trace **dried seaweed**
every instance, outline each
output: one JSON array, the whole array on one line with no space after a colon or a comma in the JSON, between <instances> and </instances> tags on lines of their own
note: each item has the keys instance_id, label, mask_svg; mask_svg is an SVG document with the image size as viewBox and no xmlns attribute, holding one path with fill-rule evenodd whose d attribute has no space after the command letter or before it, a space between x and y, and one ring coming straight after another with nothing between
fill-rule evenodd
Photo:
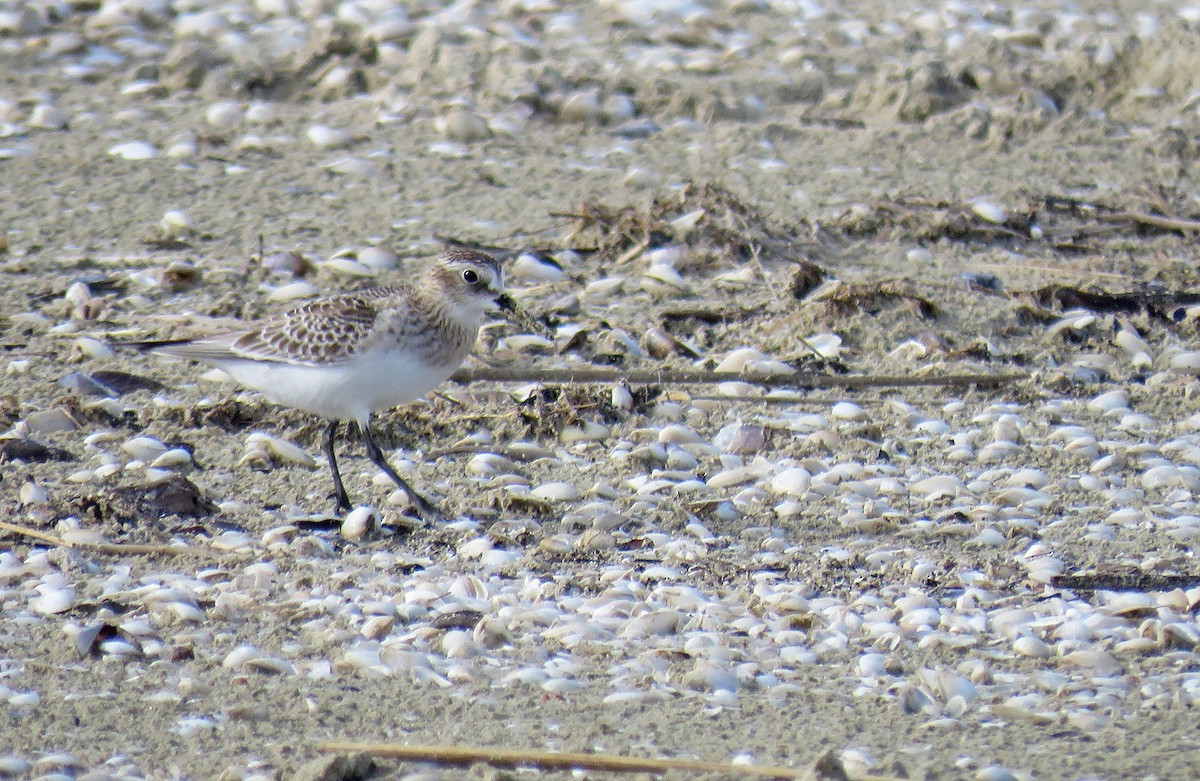
<instances>
[{"instance_id":1,"label":"dried seaweed","mask_svg":"<svg viewBox=\"0 0 1200 781\"><path fill-rule=\"evenodd\" d=\"M1200 212L1187 208L1191 201L1184 193L1124 193L1106 200L1087 201L1052 194L1025 198L1022 202L1008 205L997 212L982 208L980 203L933 200L921 196L905 195L883 198L871 203L855 205L821 228L833 234L846 237L922 243L926 244L942 240L988 244L1044 246L1063 252L1096 251L1098 241L1108 238L1125 239L1132 235L1144 236L1170 234L1190 237L1200 233Z\"/></svg>"},{"instance_id":2,"label":"dried seaweed","mask_svg":"<svg viewBox=\"0 0 1200 781\"><path fill-rule=\"evenodd\" d=\"M1099 590L1149 592L1154 591L1172 591L1176 589L1187 589L1200 585L1200 573L1188 574L1169 574L1134 572L1111 572L1076 575L1060 575L1052 577L1051 582L1052 587L1082 591L1095 591Z\"/></svg>"},{"instance_id":3,"label":"dried seaweed","mask_svg":"<svg viewBox=\"0 0 1200 781\"><path fill-rule=\"evenodd\" d=\"M822 253L810 224L802 222L792 225L776 224L731 193L713 184L689 182L675 194L656 201L646 212L632 206L614 208L590 201L569 212L555 215L574 218L576 222L574 241L596 255L603 263L620 264L648 250L672 244L687 246L690 266L696 268L713 268L723 265L753 262L772 263L784 262L798 265L809 279L823 279L826 273L805 255ZM694 220L679 220L693 214Z\"/></svg>"},{"instance_id":4,"label":"dried seaweed","mask_svg":"<svg viewBox=\"0 0 1200 781\"><path fill-rule=\"evenodd\" d=\"M1056 306L1062 309L1083 309L1104 313L1126 313L1131 314L1144 312L1168 320L1175 320L1178 308L1200 303L1200 293L1183 291L1170 292L1160 291L1095 292L1076 287L1063 285L1052 285L1016 295L1026 295L1039 305L1046 307Z\"/></svg>"},{"instance_id":5,"label":"dried seaweed","mask_svg":"<svg viewBox=\"0 0 1200 781\"><path fill-rule=\"evenodd\" d=\"M902 279L893 279L875 283L839 284L810 298L810 302L826 304L836 315L844 316L860 312L875 314L899 304L910 307L915 315L922 319L931 319L937 316L938 311L934 302L916 293L914 284Z\"/></svg>"}]
</instances>

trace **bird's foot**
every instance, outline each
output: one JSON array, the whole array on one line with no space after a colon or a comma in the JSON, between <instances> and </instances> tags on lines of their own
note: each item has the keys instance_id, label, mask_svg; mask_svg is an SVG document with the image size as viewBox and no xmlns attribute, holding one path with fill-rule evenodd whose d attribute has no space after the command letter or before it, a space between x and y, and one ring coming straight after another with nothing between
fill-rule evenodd
<instances>
[{"instance_id":1,"label":"bird's foot","mask_svg":"<svg viewBox=\"0 0 1200 781\"><path fill-rule=\"evenodd\" d=\"M348 512L353 509L353 505L350 500L348 494L344 492L335 492L333 499L334 503L332 513L335 516L339 517L343 516Z\"/></svg>"},{"instance_id":2,"label":"bird's foot","mask_svg":"<svg viewBox=\"0 0 1200 781\"><path fill-rule=\"evenodd\" d=\"M439 507L412 489L404 486L406 492L409 500L410 507L423 519L432 521L441 519L445 517Z\"/></svg>"}]
</instances>

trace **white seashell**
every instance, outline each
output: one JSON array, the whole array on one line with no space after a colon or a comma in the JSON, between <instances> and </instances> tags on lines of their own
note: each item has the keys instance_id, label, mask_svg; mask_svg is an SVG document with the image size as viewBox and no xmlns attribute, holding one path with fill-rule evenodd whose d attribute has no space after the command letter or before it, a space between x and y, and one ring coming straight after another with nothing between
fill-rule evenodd
<instances>
[{"instance_id":1,"label":"white seashell","mask_svg":"<svg viewBox=\"0 0 1200 781\"><path fill-rule=\"evenodd\" d=\"M353 509L345 516L340 528L341 535L347 539L358 540L370 534L379 526L379 516L375 509L369 506L361 506Z\"/></svg>"},{"instance_id":2,"label":"white seashell","mask_svg":"<svg viewBox=\"0 0 1200 781\"><path fill-rule=\"evenodd\" d=\"M1174 370L1186 373L1200 374L1200 351L1187 351L1174 354L1168 361L1169 366Z\"/></svg>"},{"instance_id":3,"label":"white seashell","mask_svg":"<svg viewBox=\"0 0 1200 781\"><path fill-rule=\"evenodd\" d=\"M210 545L217 550L226 551L237 551L252 548L255 542L254 538L247 534L233 531L226 531L211 540Z\"/></svg>"},{"instance_id":4,"label":"white seashell","mask_svg":"<svg viewBox=\"0 0 1200 781\"><path fill-rule=\"evenodd\" d=\"M974 781L1018 781L1017 776L1004 768L999 766L987 766L977 771L974 776Z\"/></svg>"},{"instance_id":5,"label":"white seashell","mask_svg":"<svg viewBox=\"0 0 1200 781\"><path fill-rule=\"evenodd\" d=\"M517 279L523 279L532 281L553 282L560 280L564 274L562 266L552 259L547 257L544 258L530 253L521 253L512 262L509 268L510 273Z\"/></svg>"},{"instance_id":6,"label":"white seashell","mask_svg":"<svg viewBox=\"0 0 1200 781\"><path fill-rule=\"evenodd\" d=\"M20 757L10 755L6 756L0 756L0 774L4 774L10 777L22 776L28 774L33 767L33 763Z\"/></svg>"},{"instance_id":7,"label":"white seashell","mask_svg":"<svg viewBox=\"0 0 1200 781\"><path fill-rule=\"evenodd\" d=\"M533 349L547 350L554 346L554 342L550 338L535 334L516 334L498 341L497 346L517 351Z\"/></svg>"},{"instance_id":8,"label":"white seashell","mask_svg":"<svg viewBox=\"0 0 1200 781\"><path fill-rule=\"evenodd\" d=\"M1105 603L1105 609L1114 615L1124 615L1157 610L1158 602L1153 596L1143 593L1121 593L1115 595Z\"/></svg>"},{"instance_id":9,"label":"white seashell","mask_svg":"<svg viewBox=\"0 0 1200 781\"><path fill-rule=\"evenodd\" d=\"M167 452L169 448L159 440L148 436L142 436L128 440L121 445L121 450L143 462L150 462Z\"/></svg>"},{"instance_id":10,"label":"white seashell","mask_svg":"<svg viewBox=\"0 0 1200 781\"><path fill-rule=\"evenodd\" d=\"M485 140L491 137L492 132L486 119L468 107L461 105L454 105L435 121L435 125L439 133L449 140L463 142L471 142Z\"/></svg>"},{"instance_id":11,"label":"white seashell","mask_svg":"<svg viewBox=\"0 0 1200 781\"><path fill-rule=\"evenodd\" d=\"M644 273L645 277L657 282L661 282L679 290L687 290L688 284L677 270L672 265L665 263L654 263L647 268Z\"/></svg>"},{"instance_id":12,"label":"white seashell","mask_svg":"<svg viewBox=\"0 0 1200 781\"><path fill-rule=\"evenodd\" d=\"M1130 358L1136 366L1142 366L1152 364L1152 349L1131 324L1124 323L1114 336L1114 341Z\"/></svg>"},{"instance_id":13,"label":"white seashell","mask_svg":"<svg viewBox=\"0 0 1200 781\"><path fill-rule=\"evenodd\" d=\"M24 506L28 505L45 504L48 500L48 495L45 488L32 481L28 481L22 484L19 493L19 498L20 504Z\"/></svg>"},{"instance_id":14,"label":"white seashell","mask_svg":"<svg viewBox=\"0 0 1200 781\"><path fill-rule=\"evenodd\" d=\"M837 359L842 351L843 340L838 334L827 332L809 336L804 339L805 346L812 349L820 357L828 359Z\"/></svg>"},{"instance_id":15,"label":"white seashell","mask_svg":"<svg viewBox=\"0 0 1200 781\"><path fill-rule=\"evenodd\" d=\"M75 595L74 590L68 587L48 587L43 585L38 587L39 596L31 600L29 607L35 612L46 615L58 614L70 609L73 604Z\"/></svg>"},{"instance_id":16,"label":"white seashell","mask_svg":"<svg viewBox=\"0 0 1200 781\"><path fill-rule=\"evenodd\" d=\"M795 369L784 362L771 359L765 360L753 360L746 363L742 370L743 374L754 377L774 377L787 376L795 374Z\"/></svg>"},{"instance_id":17,"label":"white seashell","mask_svg":"<svg viewBox=\"0 0 1200 781\"><path fill-rule=\"evenodd\" d=\"M631 98L624 94L617 93L608 96L603 102L601 112L605 121L609 123L620 122L632 119L636 113L636 108Z\"/></svg>"},{"instance_id":18,"label":"white seashell","mask_svg":"<svg viewBox=\"0 0 1200 781\"><path fill-rule=\"evenodd\" d=\"M620 410L629 411L633 408L634 400L628 385L623 382L618 382L613 385L611 391L611 403L613 407Z\"/></svg>"},{"instance_id":19,"label":"white seashell","mask_svg":"<svg viewBox=\"0 0 1200 781\"><path fill-rule=\"evenodd\" d=\"M198 150L198 144L194 133L188 132L178 134L172 139L168 145L165 153L167 157L175 159L182 158L191 157L197 154Z\"/></svg>"},{"instance_id":20,"label":"white seashell","mask_svg":"<svg viewBox=\"0 0 1200 781\"><path fill-rule=\"evenodd\" d=\"M811 484L811 475L808 470L801 467L793 467L784 470L774 477L771 482L771 489L777 493L799 497L807 493Z\"/></svg>"},{"instance_id":21,"label":"white seashell","mask_svg":"<svg viewBox=\"0 0 1200 781\"><path fill-rule=\"evenodd\" d=\"M55 407L50 409L37 411L27 416L25 424L31 434L49 434L61 432L74 431L80 427L78 422L65 410L59 407Z\"/></svg>"},{"instance_id":22,"label":"white seashell","mask_svg":"<svg viewBox=\"0 0 1200 781\"><path fill-rule=\"evenodd\" d=\"M1121 670L1121 666L1117 659L1109 653L1098 648L1076 650L1061 657L1065 662L1092 670L1101 675L1109 675Z\"/></svg>"},{"instance_id":23,"label":"white seashell","mask_svg":"<svg viewBox=\"0 0 1200 781\"><path fill-rule=\"evenodd\" d=\"M230 101L221 101L210 106L205 113L205 121L214 128L225 129L232 128L241 122L243 117L243 111L237 103Z\"/></svg>"},{"instance_id":24,"label":"white seashell","mask_svg":"<svg viewBox=\"0 0 1200 781\"><path fill-rule=\"evenodd\" d=\"M274 150L276 145L274 140L269 140L257 134L250 133L237 138L232 147L238 151L265 152L269 152Z\"/></svg>"},{"instance_id":25,"label":"white seashell","mask_svg":"<svg viewBox=\"0 0 1200 781\"><path fill-rule=\"evenodd\" d=\"M244 665L244 669L268 674L285 675L293 675L295 670L291 663L283 659L275 657L260 657L251 658L247 660Z\"/></svg>"},{"instance_id":26,"label":"white seashell","mask_svg":"<svg viewBox=\"0 0 1200 781\"><path fill-rule=\"evenodd\" d=\"M674 444L678 445L687 444L695 444L706 443L702 437L689 427L681 425L669 425L662 428L658 434L658 441L663 444Z\"/></svg>"},{"instance_id":27,"label":"white seashell","mask_svg":"<svg viewBox=\"0 0 1200 781\"><path fill-rule=\"evenodd\" d=\"M251 645L244 644L236 647L226 655L220 664L225 668L237 671L243 669L249 660L262 656L258 649Z\"/></svg>"},{"instance_id":28,"label":"white seashell","mask_svg":"<svg viewBox=\"0 0 1200 781\"><path fill-rule=\"evenodd\" d=\"M267 299L271 301L282 302L297 300L314 297L320 293L320 289L308 282L302 281L296 281L277 287L268 294Z\"/></svg>"},{"instance_id":29,"label":"white seashell","mask_svg":"<svg viewBox=\"0 0 1200 781\"><path fill-rule=\"evenodd\" d=\"M453 159L468 158L471 154L470 147L462 143L451 141L440 141L429 144L428 151L432 154L441 157Z\"/></svg>"},{"instance_id":30,"label":"white seashell","mask_svg":"<svg viewBox=\"0 0 1200 781\"><path fill-rule=\"evenodd\" d=\"M485 537L478 537L458 545L457 553L464 558L481 558L494 548L494 543L489 539Z\"/></svg>"},{"instance_id":31,"label":"white seashell","mask_svg":"<svg viewBox=\"0 0 1200 781\"><path fill-rule=\"evenodd\" d=\"M317 124L308 128L306 135L310 142L320 148L329 149L347 146L352 140L351 134L345 130L333 128L325 125Z\"/></svg>"},{"instance_id":32,"label":"white seashell","mask_svg":"<svg viewBox=\"0 0 1200 781\"><path fill-rule=\"evenodd\" d=\"M54 752L41 755L37 761L32 766L35 773L45 772L54 769L58 769L62 770L82 767L83 763L72 754L65 752Z\"/></svg>"},{"instance_id":33,"label":"white seashell","mask_svg":"<svg viewBox=\"0 0 1200 781\"><path fill-rule=\"evenodd\" d=\"M247 108L245 114L246 121L258 124L263 124L273 122L278 118L278 110L275 104L261 101L251 102Z\"/></svg>"},{"instance_id":34,"label":"white seashell","mask_svg":"<svg viewBox=\"0 0 1200 781\"><path fill-rule=\"evenodd\" d=\"M719 489L735 486L758 478L759 474L757 470L745 467L738 467L718 472L710 476L706 482L710 488Z\"/></svg>"},{"instance_id":35,"label":"white seashell","mask_svg":"<svg viewBox=\"0 0 1200 781\"><path fill-rule=\"evenodd\" d=\"M865 419L867 415L866 411L860 406L851 402L842 401L834 404L830 413L831 417L839 419L854 421L859 421Z\"/></svg>"},{"instance_id":36,"label":"white seashell","mask_svg":"<svg viewBox=\"0 0 1200 781\"><path fill-rule=\"evenodd\" d=\"M1004 224L1007 220L1007 215L1002 207L994 203L984 199L975 199L968 203L972 212L986 221L996 224Z\"/></svg>"},{"instance_id":37,"label":"white seashell","mask_svg":"<svg viewBox=\"0 0 1200 781\"><path fill-rule=\"evenodd\" d=\"M1086 403L1089 409L1107 414L1119 411L1123 412L1128 411L1130 398L1128 390L1123 389L1117 389L1103 393Z\"/></svg>"},{"instance_id":38,"label":"white seashell","mask_svg":"<svg viewBox=\"0 0 1200 781\"><path fill-rule=\"evenodd\" d=\"M922 479L909 485L909 492L916 494L923 494L926 500L931 501L946 497L955 497L964 493L969 493L964 483L958 478L952 475L936 475Z\"/></svg>"},{"instance_id":39,"label":"white seashell","mask_svg":"<svg viewBox=\"0 0 1200 781\"><path fill-rule=\"evenodd\" d=\"M395 623L395 617L388 615L381 615L372 617L364 621L359 633L365 638L369 640L377 640L388 635L391 631Z\"/></svg>"},{"instance_id":40,"label":"white seashell","mask_svg":"<svg viewBox=\"0 0 1200 781\"><path fill-rule=\"evenodd\" d=\"M163 215L159 222L160 229L167 238L176 238L191 234L194 230L194 226L189 216L181 210L168 210Z\"/></svg>"},{"instance_id":41,"label":"white seashell","mask_svg":"<svg viewBox=\"0 0 1200 781\"><path fill-rule=\"evenodd\" d=\"M146 142L129 142L111 146L107 151L108 155L119 157L126 160L135 161L145 160L154 158L157 154L156 148L152 145Z\"/></svg>"},{"instance_id":42,"label":"white seashell","mask_svg":"<svg viewBox=\"0 0 1200 781\"><path fill-rule=\"evenodd\" d=\"M1065 330L1069 330L1078 332L1087 329L1099 321L1096 315L1085 310L1075 310L1063 314L1062 318L1047 329L1047 337L1053 337Z\"/></svg>"},{"instance_id":43,"label":"white seashell","mask_svg":"<svg viewBox=\"0 0 1200 781\"><path fill-rule=\"evenodd\" d=\"M183 448L173 448L164 452L149 463L152 468L160 468L165 469L183 465L191 464L193 459L191 453Z\"/></svg>"},{"instance_id":44,"label":"white seashell","mask_svg":"<svg viewBox=\"0 0 1200 781\"><path fill-rule=\"evenodd\" d=\"M560 432L559 439L565 444L570 444L578 442L602 442L610 436L611 428L595 421L590 421L579 425L572 425L564 427Z\"/></svg>"},{"instance_id":45,"label":"white seashell","mask_svg":"<svg viewBox=\"0 0 1200 781\"><path fill-rule=\"evenodd\" d=\"M756 349L746 347L737 349L729 353L716 367L715 372L724 372L739 373L745 368L746 364L752 361L766 361L770 358Z\"/></svg>"},{"instance_id":46,"label":"white seashell","mask_svg":"<svg viewBox=\"0 0 1200 781\"><path fill-rule=\"evenodd\" d=\"M994 528L989 526L981 530L975 537L970 540L973 544L981 546L999 546L1005 544L1006 540L1005 536L999 531Z\"/></svg>"},{"instance_id":47,"label":"white seashell","mask_svg":"<svg viewBox=\"0 0 1200 781\"><path fill-rule=\"evenodd\" d=\"M364 177L374 177L378 172L375 164L371 161L360 157L347 156L333 159L325 163L323 167L332 173L344 175Z\"/></svg>"},{"instance_id":48,"label":"white seashell","mask_svg":"<svg viewBox=\"0 0 1200 781\"><path fill-rule=\"evenodd\" d=\"M601 112L601 105L598 95L593 91L589 90L575 93L564 101L559 111L559 117L565 121L578 122L586 122L598 118Z\"/></svg>"},{"instance_id":49,"label":"white seashell","mask_svg":"<svg viewBox=\"0 0 1200 781\"><path fill-rule=\"evenodd\" d=\"M397 268L399 264L399 258L395 251L385 247L373 246L361 249L357 253L357 260L364 265L377 271L391 270Z\"/></svg>"},{"instance_id":50,"label":"white seashell","mask_svg":"<svg viewBox=\"0 0 1200 781\"><path fill-rule=\"evenodd\" d=\"M706 214L706 209L697 209L686 213L670 221L669 225L671 226L673 236L677 239L685 238L696 226Z\"/></svg>"},{"instance_id":51,"label":"white seashell","mask_svg":"<svg viewBox=\"0 0 1200 781\"><path fill-rule=\"evenodd\" d=\"M43 129L56 130L64 128L67 123L67 116L53 104L39 103L32 109L28 122L31 127Z\"/></svg>"},{"instance_id":52,"label":"white seashell","mask_svg":"<svg viewBox=\"0 0 1200 781\"><path fill-rule=\"evenodd\" d=\"M1048 658L1054 655L1053 649L1043 641L1033 636L1022 636L1013 642L1013 650L1020 655L1035 658Z\"/></svg>"},{"instance_id":53,"label":"white seashell","mask_svg":"<svg viewBox=\"0 0 1200 781\"><path fill-rule=\"evenodd\" d=\"M683 615L676 610L662 609L643 614L626 622L619 632L622 637L633 639L658 636L664 636L676 633L684 623Z\"/></svg>"},{"instance_id":54,"label":"white seashell","mask_svg":"<svg viewBox=\"0 0 1200 781\"><path fill-rule=\"evenodd\" d=\"M375 269L348 257L337 257L320 264L320 269L325 269L340 274L363 277L370 277L375 275Z\"/></svg>"},{"instance_id":55,"label":"white seashell","mask_svg":"<svg viewBox=\"0 0 1200 781\"><path fill-rule=\"evenodd\" d=\"M672 244L646 251L642 256L648 267L664 265L673 268L677 268L687 255L687 249L684 245Z\"/></svg>"},{"instance_id":56,"label":"white seashell","mask_svg":"<svg viewBox=\"0 0 1200 781\"><path fill-rule=\"evenodd\" d=\"M659 178L653 171L641 166L632 166L626 172L622 180L625 185L633 188L644 189L650 189L659 186Z\"/></svg>"},{"instance_id":57,"label":"white seashell","mask_svg":"<svg viewBox=\"0 0 1200 781\"><path fill-rule=\"evenodd\" d=\"M571 484L564 481L560 481L543 484L532 490L530 494L533 498L549 502L567 501L579 498L579 491Z\"/></svg>"},{"instance_id":58,"label":"white seashell","mask_svg":"<svg viewBox=\"0 0 1200 781\"><path fill-rule=\"evenodd\" d=\"M1173 465L1160 465L1147 470L1141 477L1140 483L1144 489L1151 490L1174 487L1189 488L1189 481L1181 469Z\"/></svg>"}]
</instances>

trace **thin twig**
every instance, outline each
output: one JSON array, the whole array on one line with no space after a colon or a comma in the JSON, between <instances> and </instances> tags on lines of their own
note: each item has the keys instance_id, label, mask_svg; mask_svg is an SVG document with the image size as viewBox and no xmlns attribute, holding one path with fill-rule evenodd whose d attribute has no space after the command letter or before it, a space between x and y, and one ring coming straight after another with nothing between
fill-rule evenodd
<instances>
[{"instance_id":1,"label":"thin twig","mask_svg":"<svg viewBox=\"0 0 1200 781\"><path fill-rule=\"evenodd\" d=\"M644 758L609 755L516 749L441 745L409 745L382 743L326 742L317 745L316 750L326 752L364 752L379 757L454 765L468 765L478 763L507 768L530 767L542 770L567 770L576 769L619 772L663 773L669 771L686 771L727 775L745 775L766 778L812 778L810 771L785 767L747 764L734 764L696 760L661 758ZM894 781L883 776L855 775L856 781Z\"/></svg>"},{"instance_id":2,"label":"thin twig","mask_svg":"<svg viewBox=\"0 0 1200 781\"><path fill-rule=\"evenodd\" d=\"M1096 213L1095 219L1106 222L1131 222L1152 227L1168 230L1189 231L1200 231L1200 221L1127 211L1110 213Z\"/></svg>"},{"instance_id":3,"label":"thin twig","mask_svg":"<svg viewBox=\"0 0 1200 781\"><path fill-rule=\"evenodd\" d=\"M737 381L767 387L852 388L955 387L969 386L992 387L1028 380L1027 374L957 374L924 376L872 375L837 376L806 372L759 377L740 373L690 370L625 370L602 368L542 369L535 367L480 367L459 369L450 379L461 384L484 381L560 384L597 384L623 381L633 384L662 384L666 385L709 384Z\"/></svg>"},{"instance_id":4,"label":"thin twig","mask_svg":"<svg viewBox=\"0 0 1200 781\"><path fill-rule=\"evenodd\" d=\"M174 546L147 544L90 542L86 541L73 542L65 540L60 537L29 527L0 520L0 530L6 531L61 547L84 549L100 553L123 554L169 555L173 556L194 554L199 555L217 555L216 551L210 551L184 546Z\"/></svg>"}]
</instances>

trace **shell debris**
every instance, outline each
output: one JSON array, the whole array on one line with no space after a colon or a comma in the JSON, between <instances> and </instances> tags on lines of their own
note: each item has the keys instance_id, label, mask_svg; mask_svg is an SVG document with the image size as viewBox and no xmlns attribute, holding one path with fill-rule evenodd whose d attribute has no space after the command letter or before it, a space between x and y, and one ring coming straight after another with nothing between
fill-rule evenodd
<instances>
[{"instance_id":1,"label":"shell debris","mask_svg":"<svg viewBox=\"0 0 1200 781\"><path fill-rule=\"evenodd\" d=\"M1154 175L1188 157L1198 98L1187 94L1200 11L1184 4L930 3L885 14L870 4L692 0L401 4L379 0L20 2L0 2L0 54L12 87L0 100L0 161L22 188L3 190L7 430L0 438L10 520L68 544L4 534L0 565L0 702L25 728L0 759L0 775L259 778L284 775L236 725L258 711L228 706L223 694L305 690L290 702L328 721L361 692L403 690L419 706L430 691L504 708L530 694L571 715L584 703L699 719L740 718L765 741L779 725L754 715L828 702L895 723L896 730L860 730L830 754L855 772L1000 780L1069 773L1016 740L954 742L944 736L1040 730L1087 772L1121 774L1087 736L1117 732L1134 754L1152 739L1172 748L1200 705L1200 587L1188 580L1200 540L1200 353L1194 300L1194 193ZM375 496L338 519L308 515L327 489L314 432L216 373L163 363L163 389L110 396L97 390L139 360L115 344L207 332L333 291L400 282L443 239L502 243L514 296L552 326L553 337L499 321L485 329L473 362L732 372L719 387L623 383L588 388L453 386L379 418L402 462L447 499L454 516L417 524L359 448L342 454L345 475ZM156 713L171 742L229 750L114 754L61 719L80 703L99 724L130 708ZM762 388L799 370L824 376L1001 372L1027 375L999 388ZM383 732L413 731L402 707L376 711ZM1166 778L1186 775L1166 749L1144 764ZM221 513L190 518L188 484ZM730 747L727 759L773 761L758 745ZM177 546L177 557L96 546ZM559 738L571 744L579 720L563 720ZM1065 147L1083 164L1062 176ZM682 741L680 753L724 750Z\"/></svg>"}]
</instances>

